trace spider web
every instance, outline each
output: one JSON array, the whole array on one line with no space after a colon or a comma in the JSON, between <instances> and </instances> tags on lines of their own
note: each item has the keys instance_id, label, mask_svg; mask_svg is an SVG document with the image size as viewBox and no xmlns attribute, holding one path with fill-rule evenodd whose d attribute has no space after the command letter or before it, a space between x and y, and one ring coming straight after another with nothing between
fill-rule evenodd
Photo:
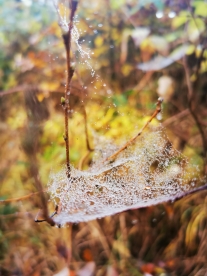
<instances>
[{"instance_id":1,"label":"spider web","mask_svg":"<svg viewBox=\"0 0 207 276\"><path fill-rule=\"evenodd\" d=\"M105 161L110 156L120 147L103 137L96 137L94 159L90 168L86 171L80 171L71 166L71 173L68 179L65 166L57 173L51 173L48 185L48 191L54 204L60 206L60 212L54 217L54 221L58 224L64 224L68 222L76 223L104 217L130 209L149 206L174 199L176 196L192 189L196 182L197 167L191 166L185 157L178 151L173 148L161 127L146 132L133 144L119 154L113 162ZM92 69L90 50L79 43L82 32L78 28L78 18L76 15L72 32L73 41L75 42L81 60L91 72L91 76L97 80L101 81L93 68ZM53 0L58 14L60 24L66 32L68 27L66 8L63 17L59 11L58 6L59 1Z\"/></svg>"},{"instance_id":2,"label":"spider web","mask_svg":"<svg viewBox=\"0 0 207 276\"><path fill-rule=\"evenodd\" d=\"M174 149L165 134L161 127L147 132L132 145L120 153L114 162L106 162L106 158L112 154L117 146L104 139L96 139L97 144L94 156L95 156L92 166L86 171L81 171L72 167L70 179L66 175L66 169L64 168L57 173L52 173L48 185L48 190L54 203L61 205L61 211L53 220L58 224L64 224L68 222L76 223L100 218L131 209L149 206L167 201L172 200L178 195L191 189L195 184L196 179L194 175L197 171L197 167L190 165L186 158L178 151Z\"/></svg>"}]
</instances>

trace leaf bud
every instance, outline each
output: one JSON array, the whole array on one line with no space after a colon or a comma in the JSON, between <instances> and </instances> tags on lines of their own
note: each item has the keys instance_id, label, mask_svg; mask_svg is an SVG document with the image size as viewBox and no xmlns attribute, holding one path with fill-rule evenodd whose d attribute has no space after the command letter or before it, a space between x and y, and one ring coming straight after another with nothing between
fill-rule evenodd
<instances>
[{"instance_id":1,"label":"leaf bud","mask_svg":"<svg viewBox=\"0 0 207 276\"><path fill-rule=\"evenodd\" d=\"M61 97L61 104L64 105L65 105L65 98L63 97Z\"/></svg>"}]
</instances>

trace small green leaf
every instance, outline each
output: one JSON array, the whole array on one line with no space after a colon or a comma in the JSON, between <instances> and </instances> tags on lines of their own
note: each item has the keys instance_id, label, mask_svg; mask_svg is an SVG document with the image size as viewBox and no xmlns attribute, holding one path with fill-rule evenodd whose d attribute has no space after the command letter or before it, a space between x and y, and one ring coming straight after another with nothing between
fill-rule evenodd
<instances>
[{"instance_id":1,"label":"small green leaf","mask_svg":"<svg viewBox=\"0 0 207 276\"><path fill-rule=\"evenodd\" d=\"M194 2L193 6L195 6L195 15L205 17L207 17L207 3L202 1L197 1L195 2Z\"/></svg>"},{"instance_id":2,"label":"small green leaf","mask_svg":"<svg viewBox=\"0 0 207 276\"><path fill-rule=\"evenodd\" d=\"M205 24L202 19L198 18L195 18L190 20L188 25L187 27L187 31L189 38L189 40L193 42L197 41L197 38L198 40L200 34L205 30Z\"/></svg>"},{"instance_id":3,"label":"small green leaf","mask_svg":"<svg viewBox=\"0 0 207 276\"><path fill-rule=\"evenodd\" d=\"M172 19L172 27L176 29L177 28L181 27L183 25L188 21L191 16L189 12L185 11L181 11L179 14L179 15Z\"/></svg>"},{"instance_id":4,"label":"small green leaf","mask_svg":"<svg viewBox=\"0 0 207 276\"><path fill-rule=\"evenodd\" d=\"M125 3L125 0L113 0L111 1L110 2L110 6L111 8L116 10L117 9L121 8L121 5L122 7Z\"/></svg>"}]
</instances>

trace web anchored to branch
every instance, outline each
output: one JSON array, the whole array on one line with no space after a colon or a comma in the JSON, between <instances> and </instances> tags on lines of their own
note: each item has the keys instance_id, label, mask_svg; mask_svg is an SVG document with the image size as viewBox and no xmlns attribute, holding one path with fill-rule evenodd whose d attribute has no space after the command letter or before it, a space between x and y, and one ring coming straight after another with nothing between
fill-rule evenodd
<instances>
[{"instance_id":1,"label":"web anchored to branch","mask_svg":"<svg viewBox=\"0 0 207 276\"><path fill-rule=\"evenodd\" d=\"M148 121L137 134L120 148L105 139L101 142L98 138L95 148L94 160L91 168L87 171L78 170L71 166L69 156L68 114L70 98L70 84L73 73L70 62L71 36L72 35L78 47L81 57L85 57L89 58L87 52L83 52L78 43L79 35L77 28L73 24L74 17L77 6L77 0L70 0L71 10L67 31L63 36L67 57L67 79L65 93L65 97L61 101L65 111L65 125L66 167L59 172L51 174L48 186L48 191L51 195L51 199L57 207L55 213L54 222L59 225L69 222L77 222L86 221L114 214L128 209L137 208L148 206L177 198L185 192L191 191L196 181L196 167L190 167L187 160L179 152L174 149L161 128L153 129L147 132L137 141L137 139L143 132L153 119L160 113L162 98L158 99L156 109ZM85 62L90 69L92 68L86 60ZM92 70L92 77L96 72Z\"/></svg>"},{"instance_id":2,"label":"web anchored to branch","mask_svg":"<svg viewBox=\"0 0 207 276\"><path fill-rule=\"evenodd\" d=\"M81 171L71 167L71 174L68 179L65 168L59 172L51 174L48 186L48 190L51 195L51 199L56 205L60 204L61 208L59 213L53 220L58 224L63 224L69 222L77 222L86 221L114 214L129 209L144 207L175 199L179 195L192 189L196 181L195 175L197 171L197 167L192 167L181 153L174 149L164 133L162 127L151 129L147 132L135 143L131 143L122 151L117 155L114 161L108 161L108 157L113 155L116 146L105 140L97 141L97 145L95 151L95 159L91 168L87 171Z\"/></svg>"}]
</instances>

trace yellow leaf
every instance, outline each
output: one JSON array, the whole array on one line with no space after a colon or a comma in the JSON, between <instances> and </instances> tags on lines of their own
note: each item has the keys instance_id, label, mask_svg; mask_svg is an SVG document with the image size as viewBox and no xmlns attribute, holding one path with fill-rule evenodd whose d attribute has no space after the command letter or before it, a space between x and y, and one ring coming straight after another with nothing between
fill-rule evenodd
<instances>
[{"instance_id":1,"label":"yellow leaf","mask_svg":"<svg viewBox=\"0 0 207 276\"><path fill-rule=\"evenodd\" d=\"M140 48L142 51L146 51L150 53L154 53L155 49L155 48L152 43L150 39L148 38L147 38L143 40L140 46Z\"/></svg>"},{"instance_id":2,"label":"yellow leaf","mask_svg":"<svg viewBox=\"0 0 207 276\"><path fill-rule=\"evenodd\" d=\"M205 29L205 24L202 19L198 18L195 18L190 20L188 25L187 27L187 31L189 38L190 41L195 42L196 42L199 37L199 36Z\"/></svg>"},{"instance_id":3,"label":"yellow leaf","mask_svg":"<svg viewBox=\"0 0 207 276\"><path fill-rule=\"evenodd\" d=\"M45 97L43 93L39 93L36 95L39 102L42 102L44 98Z\"/></svg>"},{"instance_id":4,"label":"yellow leaf","mask_svg":"<svg viewBox=\"0 0 207 276\"><path fill-rule=\"evenodd\" d=\"M207 60L203 61L202 60L200 72L201 73L207 72Z\"/></svg>"},{"instance_id":5,"label":"yellow leaf","mask_svg":"<svg viewBox=\"0 0 207 276\"><path fill-rule=\"evenodd\" d=\"M125 256L126 257L130 257L130 253L128 248L123 244L123 242L116 240L113 242L113 249L116 251L120 254Z\"/></svg>"},{"instance_id":6,"label":"yellow leaf","mask_svg":"<svg viewBox=\"0 0 207 276\"><path fill-rule=\"evenodd\" d=\"M160 36L154 35L153 35L149 37L149 41L151 41L151 43L158 52L165 53L168 51L169 47L168 43L166 39Z\"/></svg>"},{"instance_id":7,"label":"yellow leaf","mask_svg":"<svg viewBox=\"0 0 207 276\"><path fill-rule=\"evenodd\" d=\"M206 60L207 58L207 50L205 50L203 56Z\"/></svg>"},{"instance_id":8,"label":"yellow leaf","mask_svg":"<svg viewBox=\"0 0 207 276\"><path fill-rule=\"evenodd\" d=\"M55 34L57 37L61 37L62 36L62 32L60 27L56 21L54 21L51 25L51 33Z\"/></svg>"},{"instance_id":9,"label":"yellow leaf","mask_svg":"<svg viewBox=\"0 0 207 276\"><path fill-rule=\"evenodd\" d=\"M207 17L207 3L205 2L199 1L195 3L196 8L195 9L195 14L203 17Z\"/></svg>"},{"instance_id":10,"label":"yellow leaf","mask_svg":"<svg viewBox=\"0 0 207 276\"><path fill-rule=\"evenodd\" d=\"M58 90L59 84L58 82L42 82L40 85L40 89L48 91L48 90L51 91L55 91L57 88Z\"/></svg>"},{"instance_id":11,"label":"yellow leaf","mask_svg":"<svg viewBox=\"0 0 207 276\"><path fill-rule=\"evenodd\" d=\"M197 77L196 78L196 74L192 74L190 78L191 82L192 82L196 81Z\"/></svg>"},{"instance_id":12,"label":"yellow leaf","mask_svg":"<svg viewBox=\"0 0 207 276\"><path fill-rule=\"evenodd\" d=\"M97 37L96 38L94 42L96 46L97 47L98 47L102 46L103 42L103 37L99 36Z\"/></svg>"},{"instance_id":13,"label":"yellow leaf","mask_svg":"<svg viewBox=\"0 0 207 276\"><path fill-rule=\"evenodd\" d=\"M189 45L186 52L186 55L190 55L194 53L195 51L195 45Z\"/></svg>"},{"instance_id":14,"label":"yellow leaf","mask_svg":"<svg viewBox=\"0 0 207 276\"><path fill-rule=\"evenodd\" d=\"M197 246L197 242L196 241L199 229L199 225L201 225L203 221L204 219L205 221L206 215L205 208L201 205L200 205L196 207L194 213L193 211L193 216L190 221L187 227L186 231L186 235L185 242L187 247L191 249L193 249Z\"/></svg>"},{"instance_id":15,"label":"yellow leaf","mask_svg":"<svg viewBox=\"0 0 207 276\"><path fill-rule=\"evenodd\" d=\"M178 16L174 17L172 20L172 27L174 28L178 28L183 25L187 22L189 16L191 16L189 12L185 11L181 11Z\"/></svg>"},{"instance_id":16,"label":"yellow leaf","mask_svg":"<svg viewBox=\"0 0 207 276\"><path fill-rule=\"evenodd\" d=\"M121 69L122 72L124 76L128 76L132 70L134 68L132 66L128 64L124 64Z\"/></svg>"}]
</instances>

